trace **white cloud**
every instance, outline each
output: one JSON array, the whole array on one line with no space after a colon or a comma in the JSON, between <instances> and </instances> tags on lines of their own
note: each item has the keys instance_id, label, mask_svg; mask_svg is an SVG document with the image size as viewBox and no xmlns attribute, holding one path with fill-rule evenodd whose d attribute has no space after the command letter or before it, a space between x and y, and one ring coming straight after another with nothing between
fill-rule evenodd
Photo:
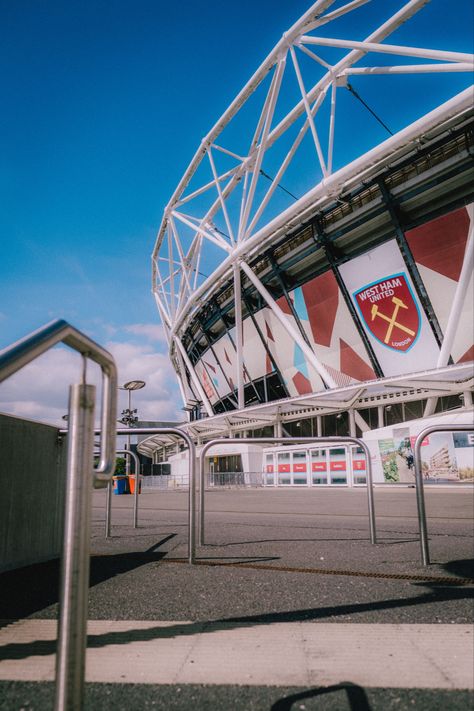
<instances>
[{"instance_id":1,"label":"white cloud","mask_svg":"<svg viewBox=\"0 0 474 711\"><path fill-rule=\"evenodd\" d=\"M0 385L0 411L56 425L63 426L62 416L67 413L69 384L81 382L82 366L82 359L76 352L62 347L57 347L44 354ZM138 417L143 420L157 421L161 420L178 421L183 419L182 404L175 373L166 354L157 351L149 344L141 345L119 340L109 341L105 346L116 360L118 371L119 385L135 378L146 381L146 387L132 394L132 407L138 409ZM101 378L99 367L91 362L87 369L87 381L96 385L100 389ZM118 408L119 412L128 406L127 393L119 392ZM98 401L97 412L101 408Z\"/></svg>"},{"instance_id":2,"label":"white cloud","mask_svg":"<svg viewBox=\"0 0 474 711\"><path fill-rule=\"evenodd\" d=\"M124 330L135 335L143 336L150 341L157 341L166 343L166 337L164 331L163 326L156 324L145 323L147 324L138 323L125 326Z\"/></svg>"}]
</instances>

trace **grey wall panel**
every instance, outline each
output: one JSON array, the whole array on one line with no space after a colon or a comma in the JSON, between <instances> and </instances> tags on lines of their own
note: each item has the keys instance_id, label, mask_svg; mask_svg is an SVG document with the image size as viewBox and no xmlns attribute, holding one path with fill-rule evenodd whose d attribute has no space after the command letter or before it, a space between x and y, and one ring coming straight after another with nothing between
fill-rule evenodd
<instances>
[{"instance_id":1,"label":"grey wall panel","mask_svg":"<svg viewBox=\"0 0 474 711\"><path fill-rule=\"evenodd\" d=\"M55 427L0 414L0 570L8 570L59 556L61 551L63 526L67 444L65 439L60 440Z\"/></svg>"}]
</instances>

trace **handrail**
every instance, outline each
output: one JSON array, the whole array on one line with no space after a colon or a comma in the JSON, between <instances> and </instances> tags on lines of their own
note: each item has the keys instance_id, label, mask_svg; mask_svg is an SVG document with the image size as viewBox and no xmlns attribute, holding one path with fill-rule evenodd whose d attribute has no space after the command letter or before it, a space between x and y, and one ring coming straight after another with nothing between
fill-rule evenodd
<instances>
[{"instance_id":1,"label":"handrail","mask_svg":"<svg viewBox=\"0 0 474 711\"><path fill-rule=\"evenodd\" d=\"M422 563L425 567L430 564L429 546L427 529L423 479L421 461L421 445L426 436L434 432L474 431L474 423L472 424L456 424L434 425L426 428L417 435L414 446L414 465L416 485L417 506L422 559Z\"/></svg>"},{"instance_id":2,"label":"handrail","mask_svg":"<svg viewBox=\"0 0 474 711\"><path fill-rule=\"evenodd\" d=\"M55 711L79 709L82 705L87 627L87 613L89 578L89 555L91 500L91 482L96 489L105 486L111 477L115 467L115 429L117 398L117 371L114 359L106 350L61 318L46 325L0 352L0 383L61 341L83 355L82 383L70 385L69 394L67 468L63 544L60 585L60 607L56 664L56 682ZM102 433L98 466L94 468L94 415L96 390L95 386L86 384L86 357L92 360L101 366L103 379L101 420Z\"/></svg>"},{"instance_id":3,"label":"handrail","mask_svg":"<svg viewBox=\"0 0 474 711\"><path fill-rule=\"evenodd\" d=\"M0 351L0 383L58 343L62 342L100 365L103 376L101 427L104 436L101 440L98 466L94 470L94 488L102 488L112 475L115 468L115 427L117 403L117 388L118 382L115 362L111 354L94 341L62 319L58 319L42 327L8 347Z\"/></svg>"},{"instance_id":4,"label":"handrail","mask_svg":"<svg viewBox=\"0 0 474 711\"><path fill-rule=\"evenodd\" d=\"M313 445L318 442L331 443L351 443L355 444L363 449L366 457L367 467L367 477L368 511L371 543L376 545L376 527L374 506L372 468L371 464L370 451L364 441L358 438L350 437L264 437L262 438L224 438L214 439L206 443L202 448L199 455L199 474L200 504L199 545L204 545L205 525L205 487L204 456L211 447L221 443L230 444L255 444L274 443L290 445L292 443L307 443Z\"/></svg>"},{"instance_id":5,"label":"handrail","mask_svg":"<svg viewBox=\"0 0 474 711\"><path fill-rule=\"evenodd\" d=\"M138 528L138 504L139 482L139 474L140 462L138 457L135 452L125 449L120 450L116 450L115 454L124 454L131 457L134 461L135 467L136 484L134 494L133 528ZM106 502L105 534L105 538L109 538L111 531L111 498L112 480L110 480L107 487Z\"/></svg>"}]
</instances>

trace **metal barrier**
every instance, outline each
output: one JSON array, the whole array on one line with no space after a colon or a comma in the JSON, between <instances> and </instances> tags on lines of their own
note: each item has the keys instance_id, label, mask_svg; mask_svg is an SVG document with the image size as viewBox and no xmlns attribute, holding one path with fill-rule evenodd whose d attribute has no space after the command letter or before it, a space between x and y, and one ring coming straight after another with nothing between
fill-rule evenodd
<instances>
[{"instance_id":1,"label":"metal barrier","mask_svg":"<svg viewBox=\"0 0 474 711\"><path fill-rule=\"evenodd\" d=\"M91 503L91 473L94 487L99 488L106 486L115 469L115 430L117 395L117 373L114 359L105 349L63 320L57 320L41 328L0 352L0 383L58 343L64 343L83 355L82 383L70 386L68 422L68 452L63 549L60 588L60 605L56 667L56 684L55 711L68 711L82 707L85 660L89 571L89 554ZM103 376L100 453L98 466L94 469L94 428L95 386L86 384L86 361L87 357L100 365Z\"/></svg>"},{"instance_id":2,"label":"metal barrier","mask_svg":"<svg viewBox=\"0 0 474 711\"><path fill-rule=\"evenodd\" d=\"M263 486L263 474L261 470L254 472L244 471L220 472L210 472L208 479L208 486L218 488L220 487L225 488L258 488Z\"/></svg>"},{"instance_id":3,"label":"metal barrier","mask_svg":"<svg viewBox=\"0 0 474 711\"><path fill-rule=\"evenodd\" d=\"M422 563L425 567L430 564L429 544L428 540L424 492L424 487L421 462L421 445L426 436L434 432L443 432L474 431L474 425L452 424L454 425L434 425L423 430L416 437L414 448L414 461L418 517L420 536L420 540L422 559Z\"/></svg>"},{"instance_id":4,"label":"metal barrier","mask_svg":"<svg viewBox=\"0 0 474 711\"><path fill-rule=\"evenodd\" d=\"M135 472L136 482L134 494L133 525L134 529L138 527L138 504L140 463L138 456L133 451L124 449L122 450L116 450L116 454L124 454L131 457L134 461L135 465ZM105 532L105 538L110 538L111 530L111 512L112 490L112 481L109 481L107 488L106 503Z\"/></svg>"},{"instance_id":5,"label":"metal barrier","mask_svg":"<svg viewBox=\"0 0 474 711\"><path fill-rule=\"evenodd\" d=\"M196 479L195 475L196 463L196 453L194 443L187 433L177 428L133 428L133 431L129 428L119 428L115 431L117 436L135 434L137 435L170 434L177 436L184 440L188 446L189 452L188 474L189 478L188 519L189 524L188 537L188 563L193 564L195 559L196 543L195 528L196 530L195 517ZM69 431L64 429L59 431L61 435L66 435ZM95 429L96 435L101 433L101 429Z\"/></svg>"},{"instance_id":6,"label":"metal barrier","mask_svg":"<svg viewBox=\"0 0 474 711\"><path fill-rule=\"evenodd\" d=\"M215 439L208 442L202 447L199 457L200 474L199 479L200 500L199 533L198 541L199 545L205 545L205 474L204 469L205 455L210 448L218 444L284 444L289 445L293 443L307 443L313 445L318 442L325 443L351 443L355 444L363 449L366 457L367 467L367 480L368 510L370 534L370 539L372 544L376 544L376 527L374 507L372 469L369 449L363 441L357 438L347 437L321 437L317 438L311 437L266 437L262 438L227 438Z\"/></svg>"},{"instance_id":7,"label":"metal barrier","mask_svg":"<svg viewBox=\"0 0 474 711\"><path fill-rule=\"evenodd\" d=\"M193 564L195 560L196 546L196 534L195 511L196 489L196 479L195 475L196 463L196 454L194 442L186 432L177 428L140 428L120 428L116 430L116 435L127 435L131 434L142 435L150 435L157 434L162 435L171 434L184 440L188 446L189 452L188 472L189 478L188 519L189 526L188 533L188 563ZM96 434L100 434L100 430L96 430Z\"/></svg>"},{"instance_id":8,"label":"metal barrier","mask_svg":"<svg viewBox=\"0 0 474 711\"><path fill-rule=\"evenodd\" d=\"M149 475L143 477L142 484L142 492L151 492L159 490L162 491L167 491L169 488L169 480L171 479L171 475Z\"/></svg>"}]
</instances>

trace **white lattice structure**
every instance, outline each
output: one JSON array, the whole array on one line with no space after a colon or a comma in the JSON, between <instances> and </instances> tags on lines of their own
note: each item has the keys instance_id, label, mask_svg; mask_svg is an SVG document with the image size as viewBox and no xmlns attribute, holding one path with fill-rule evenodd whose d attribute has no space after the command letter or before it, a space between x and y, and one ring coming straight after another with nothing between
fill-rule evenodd
<instances>
[{"instance_id":1,"label":"white lattice structure","mask_svg":"<svg viewBox=\"0 0 474 711\"><path fill-rule=\"evenodd\" d=\"M200 400L208 418L215 415L214 403L226 386L238 412L245 408L245 385L253 379L251 357L246 355L243 338L255 338L255 330L282 330L299 353L310 387L297 395L323 410L330 390L337 389L336 408L351 406L368 393L359 383L373 378L345 376L338 364L331 365L328 340L326 357L322 345L310 331L310 318L292 315L268 289L257 261L267 248L304 225L329 204L345 203L343 196L380 173L385 166L405 157L411 147L431 133L462 124L472 107L471 76L474 60L471 54L446 50L390 44L388 38L427 4L427 0L411 0L380 25L368 30L365 39L339 38L341 22L362 11L369 0L355 0L343 5L332 0L318 0L285 34L204 139L166 207L153 254L153 290L179 380L185 406ZM338 133L339 127L347 132L349 107L357 112L359 97L351 83L360 78L380 82L384 92L390 92L390 82L397 78L449 73L464 75L467 88L433 105L428 113L413 117L414 106L388 117L396 124L396 133L383 141L374 121L366 133L374 133L372 144L358 136L355 145ZM224 339L210 348L206 366L191 357L184 340L205 304L225 288L233 287L232 336L226 351ZM430 367L406 368L404 373L446 368L453 350L460 313L465 306L471 285L473 240L471 221L462 268L452 292L452 307L440 327L439 350ZM244 283L256 293L270 316L265 320L257 315L250 334L250 319L243 317L241 291ZM274 422L275 410L263 403L252 408L257 423ZM343 330L359 330L341 300L337 316ZM377 354L370 360L353 336L351 350L371 368ZM470 377L466 364L458 365L458 375L444 376L444 382ZM432 374L424 380L429 397L437 394ZM397 373L381 367L372 377L377 380ZM296 310L297 289L288 296L289 305ZM265 358L279 360L267 342ZM221 417L223 430L230 419L228 413ZM223 360L235 359L230 372ZM355 154L356 145L363 146L363 155ZM220 369L213 382L210 369ZM399 125L404 113L409 125ZM380 12L385 3L374 2Z\"/></svg>"}]
</instances>

